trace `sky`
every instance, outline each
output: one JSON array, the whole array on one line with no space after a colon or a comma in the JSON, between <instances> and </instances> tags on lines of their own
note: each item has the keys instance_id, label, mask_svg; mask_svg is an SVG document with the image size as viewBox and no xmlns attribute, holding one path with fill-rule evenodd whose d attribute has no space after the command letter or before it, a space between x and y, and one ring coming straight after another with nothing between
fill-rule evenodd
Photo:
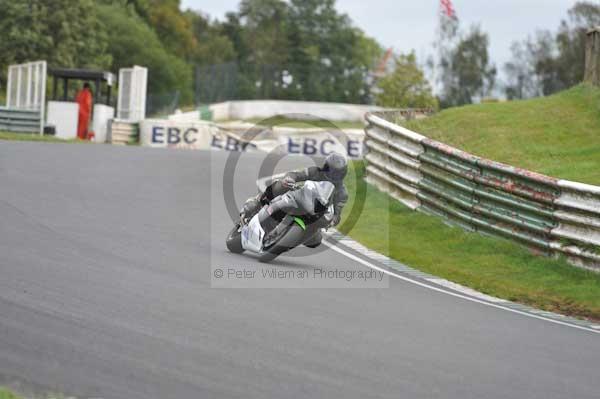
<instances>
[{"instance_id":1,"label":"sky","mask_svg":"<svg viewBox=\"0 0 600 399\"><path fill-rule=\"evenodd\" d=\"M479 24L483 30L489 34L490 42L490 54L493 61L501 70L502 65L510 59L510 46L513 41L521 40L541 29L548 29L555 31L561 20L567 16L567 11L577 0L452 0L462 28L466 29L473 24ZM439 0L337 0L337 9L349 15L355 25L377 40L385 47L393 47L396 52L407 52L414 49L420 61L424 61L427 56L434 53L432 46L435 36L439 6ZM222 20L227 11L237 10L239 0L182 0L182 8L199 10L215 18Z\"/></svg>"}]
</instances>

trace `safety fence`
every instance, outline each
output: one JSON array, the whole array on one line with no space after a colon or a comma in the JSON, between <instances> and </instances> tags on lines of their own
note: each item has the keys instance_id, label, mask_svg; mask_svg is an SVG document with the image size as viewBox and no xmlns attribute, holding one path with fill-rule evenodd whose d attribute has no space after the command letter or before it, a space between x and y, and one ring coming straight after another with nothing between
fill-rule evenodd
<instances>
[{"instance_id":1,"label":"safety fence","mask_svg":"<svg viewBox=\"0 0 600 399\"><path fill-rule=\"evenodd\" d=\"M517 241L548 255L564 255L571 264L600 272L600 187L550 177L476 156L413 132L393 122L402 116L392 112L377 112L367 114L366 138L367 181L413 209L442 217L451 223L472 231L498 235Z\"/></svg>"},{"instance_id":2,"label":"safety fence","mask_svg":"<svg viewBox=\"0 0 600 399\"><path fill-rule=\"evenodd\" d=\"M13 108L0 107L0 131L5 131L29 133L40 133L41 116L39 111L32 110L12 109Z\"/></svg>"},{"instance_id":3,"label":"safety fence","mask_svg":"<svg viewBox=\"0 0 600 399\"><path fill-rule=\"evenodd\" d=\"M16 132L33 132L43 134L43 122L45 118L45 103L47 72L47 66L46 61L37 61L21 64L10 65L8 69L6 95L7 106L1 110L0 117L0 129Z\"/></svg>"}]
</instances>

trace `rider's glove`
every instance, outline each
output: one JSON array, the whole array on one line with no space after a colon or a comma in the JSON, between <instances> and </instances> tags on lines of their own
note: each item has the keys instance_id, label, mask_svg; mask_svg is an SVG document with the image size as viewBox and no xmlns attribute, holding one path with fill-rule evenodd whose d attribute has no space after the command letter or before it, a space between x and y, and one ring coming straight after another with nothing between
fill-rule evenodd
<instances>
[{"instance_id":1,"label":"rider's glove","mask_svg":"<svg viewBox=\"0 0 600 399\"><path fill-rule=\"evenodd\" d=\"M296 181L295 183L295 179L290 176L286 176L281 182L284 188L290 189L294 188Z\"/></svg>"}]
</instances>

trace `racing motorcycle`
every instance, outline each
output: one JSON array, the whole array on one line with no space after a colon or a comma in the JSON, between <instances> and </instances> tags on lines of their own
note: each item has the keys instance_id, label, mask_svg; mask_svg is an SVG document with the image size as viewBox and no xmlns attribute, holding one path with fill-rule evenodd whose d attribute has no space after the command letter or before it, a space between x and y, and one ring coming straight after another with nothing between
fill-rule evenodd
<instances>
[{"instance_id":1,"label":"racing motorcycle","mask_svg":"<svg viewBox=\"0 0 600 399\"><path fill-rule=\"evenodd\" d=\"M249 207L245 205L240 212L240 217L226 239L226 245L229 251L235 253L241 253L247 250L259 254L259 262L269 262L281 254L305 243L309 246L308 242L323 229L329 226L334 215L333 200L334 185L327 181L306 181L302 184L296 184L288 191L268 201L264 200L265 194L261 206ZM272 193L277 191L276 187L279 182L275 181L266 188L265 193Z\"/></svg>"}]
</instances>

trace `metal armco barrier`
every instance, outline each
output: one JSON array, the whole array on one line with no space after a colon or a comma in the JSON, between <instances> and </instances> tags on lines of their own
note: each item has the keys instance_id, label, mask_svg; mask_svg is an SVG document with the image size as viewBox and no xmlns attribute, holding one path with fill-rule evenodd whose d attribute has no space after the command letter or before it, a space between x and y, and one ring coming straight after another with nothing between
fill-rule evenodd
<instances>
[{"instance_id":1,"label":"metal armco barrier","mask_svg":"<svg viewBox=\"0 0 600 399\"><path fill-rule=\"evenodd\" d=\"M553 178L479 157L465 152L411 131L391 121L403 116L393 112L368 113L365 142L367 149L366 180L412 209L436 215L468 230L498 235L515 240L549 255L563 255L574 265L600 272L600 187Z\"/></svg>"},{"instance_id":2,"label":"metal armco barrier","mask_svg":"<svg viewBox=\"0 0 600 399\"><path fill-rule=\"evenodd\" d=\"M0 107L0 130L15 132L36 133L40 133L41 115L39 111L26 110L22 109L15 109L3 107Z\"/></svg>"}]
</instances>

